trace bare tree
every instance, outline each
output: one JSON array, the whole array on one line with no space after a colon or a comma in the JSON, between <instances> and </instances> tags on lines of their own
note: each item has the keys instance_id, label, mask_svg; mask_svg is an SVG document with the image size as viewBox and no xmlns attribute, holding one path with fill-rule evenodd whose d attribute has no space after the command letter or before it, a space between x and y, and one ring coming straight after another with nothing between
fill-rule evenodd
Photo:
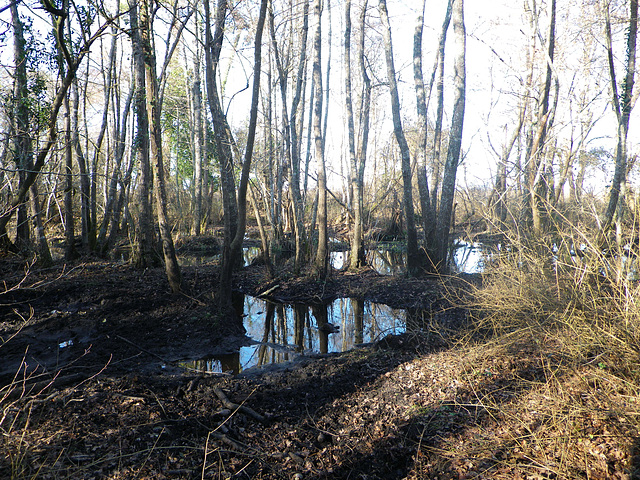
<instances>
[{"instance_id":1,"label":"bare tree","mask_svg":"<svg viewBox=\"0 0 640 480\"><path fill-rule=\"evenodd\" d=\"M326 170L325 166L323 133L321 127L322 104L323 100L321 65L321 26L322 0L314 0L314 15L317 22L315 28L313 42L313 75L314 89L313 132L317 171L317 210L318 244L313 268L314 274L320 278L325 278L328 272L328 260L329 256L328 247L327 216L327 197Z\"/></svg>"},{"instance_id":2,"label":"bare tree","mask_svg":"<svg viewBox=\"0 0 640 480\"><path fill-rule=\"evenodd\" d=\"M225 262L223 258L220 282L221 302L231 304L231 280L234 264L232 260L240 255L246 227L247 205L247 194L257 123L258 107L260 92L262 37L266 14L268 0L262 0L256 29L254 45L254 71L249 126L241 175L238 191L238 226L230 246L230 253Z\"/></svg>"},{"instance_id":3,"label":"bare tree","mask_svg":"<svg viewBox=\"0 0 640 480\"><path fill-rule=\"evenodd\" d=\"M68 15L69 8L68 1L63 2L62 9L47 0L43 0L43 6L54 20L56 44L63 56L66 67L65 75L57 89L51 104L47 121L47 134L35 157L35 161L25 176L16 193L9 198L6 206L0 215L0 245L6 248L12 246L7 234L7 226L14 214L24 202L31 188L45 163L49 153L56 140L58 132L57 123L58 114L62 104L79 66L95 40L100 37L111 21L111 19L107 19L96 31L93 35L85 39L76 50L70 50L68 40L65 36L64 31L65 21Z\"/></svg>"},{"instance_id":4,"label":"bare tree","mask_svg":"<svg viewBox=\"0 0 640 480\"><path fill-rule=\"evenodd\" d=\"M440 205L437 222L436 238L439 243L438 256L435 264L441 271L446 269L449 244L449 233L453 215L453 207L456 185L456 176L461 154L462 140L466 95L466 33L464 21L464 0L454 0L452 16L456 48L456 56L454 62L454 99L449 138L449 143L443 178Z\"/></svg>"},{"instance_id":5,"label":"bare tree","mask_svg":"<svg viewBox=\"0 0 640 480\"><path fill-rule=\"evenodd\" d=\"M632 99L636 66L636 47L638 24L638 0L631 0L626 49L627 54L624 79L622 85L622 91L619 96L614 64L609 3L605 2L604 8L605 24L605 34L610 77L613 109L616 114L618 123L615 156L615 169L606 210L603 217L601 229L601 235L605 235L614 220L617 210L619 218L622 214L619 207L622 203L621 198L624 194L626 184L627 166L627 141L631 111L633 106Z\"/></svg>"},{"instance_id":6,"label":"bare tree","mask_svg":"<svg viewBox=\"0 0 640 480\"><path fill-rule=\"evenodd\" d=\"M413 203L411 161L409 147L403 129L400 111L400 106L394 61L390 26L387 9L386 0L379 0L379 10L382 23L382 31L385 47L385 54L388 80L390 89L392 112L393 116L394 134L401 152L403 187L403 203L407 232L407 257L408 273L413 276L420 272L421 263L418 247Z\"/></svg>"}]
</instances>

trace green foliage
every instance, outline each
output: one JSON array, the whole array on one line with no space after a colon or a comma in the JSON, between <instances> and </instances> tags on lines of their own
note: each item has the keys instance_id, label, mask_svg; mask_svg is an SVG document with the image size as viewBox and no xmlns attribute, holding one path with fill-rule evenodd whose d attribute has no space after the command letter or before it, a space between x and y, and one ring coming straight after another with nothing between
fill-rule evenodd
<instances>
[{"instance_id":1,"label":"green foliage","mask_svg":"<svg viewBox=\"0 0 640 480\"><path fill-rule=\"evenodd\" d=\"M178 175L184 178L189 178L193 176L193 170L192 129L188 99L185 93L187 89L187 81L183 69L176 67L169 71L161 120L162 128L167 138L172 157L175 161L175 170Z\"/></svg>"}]
</instances>

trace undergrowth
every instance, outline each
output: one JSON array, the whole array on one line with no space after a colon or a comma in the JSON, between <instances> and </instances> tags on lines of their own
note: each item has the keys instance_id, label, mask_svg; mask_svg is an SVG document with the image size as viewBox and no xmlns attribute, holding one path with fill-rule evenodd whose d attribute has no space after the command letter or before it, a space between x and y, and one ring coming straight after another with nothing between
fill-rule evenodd
<instances>
[{"instance_id":1,"label":"undergrowth","mask_svg":"<svg viewBox=\"0 0 640 480\"><path fill-rule=\"evenodd\" d=\"M445 440L448 448L456 448L456 457L483 458L480 478L540 478L571 479L640 478L640 292L637 258L626 248L614 253L596 247L597 243L582 233L554 238L543 244L509 239L496 250L487 263L481 284L471 286L471 299L464 299L471 312L471 327L458 346L468 366L460 372L460 382L470 386L470 405L486 414L472 429L477 441L457 443L454 437ZM434 457L418 457L415 464L418 475L430 472L424 465ZM478 372L484 372L482 381L476 380Z\"/></svg>"}]
</instances>

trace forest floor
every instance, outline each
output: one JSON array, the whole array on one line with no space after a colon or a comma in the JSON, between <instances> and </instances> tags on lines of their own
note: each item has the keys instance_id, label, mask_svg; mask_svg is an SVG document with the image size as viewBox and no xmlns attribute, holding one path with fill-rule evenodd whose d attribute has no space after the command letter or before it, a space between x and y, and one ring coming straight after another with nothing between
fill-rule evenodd
<instances>
[{"instance_id":1,"label":"forest floor","mask_svg":"<svg viewBox=\"0 0 640 480\"><path fill-rule=\"evenodd\" d=\"M62 478L163 479L230 478L309 479L498 478L507 479L640 478L640 401L631 387L616 381L614 389L607 368L569 363L554 338L526 337L512 343L493 338L474 339L466 311L451 299L475 278L406 278L379 275L367 268L356 274L334 272L325 283L282 271L269 280L263 266L246 267L235 276L235 288L249 294L268 292L275 300L305 303L349 296L433 313L421 328L340 354L304 355L289 363L249 370L239 375L206 375L179 368L178 359L232 351L246 341L237 321L218 317L215 306L217 267L215 263L182 268L189 294L171 295L162 268L139 271L126 264L87 259L46 269L28 268L17 258L1 257L0 266L4 283L0 292L0 478Z\"/></svg>"}]
</instances>

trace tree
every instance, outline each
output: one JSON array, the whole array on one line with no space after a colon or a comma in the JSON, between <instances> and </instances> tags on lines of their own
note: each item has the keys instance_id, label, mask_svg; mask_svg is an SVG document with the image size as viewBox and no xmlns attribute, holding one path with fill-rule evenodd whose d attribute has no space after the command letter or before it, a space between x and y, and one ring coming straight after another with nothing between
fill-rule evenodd
<instances>
[{"instance_id":1,"label":"tree","mask_svg":"<svg viewBox=\"0 0 640 480\"><path fill-rule=\"evenodd\" d=\"M400 105L393 54L391 31L386 4L386 0L379 0L379 10L382 23L382 31L385 47L385 54L387 74L390 90L394 132L401 153L403 186L403 204L407 233L407 262L409 275L415 275L420 272L421 262L418 248L417 235L414 212L412 188L412 179L410 150L404 132L401 118Z\"/></svg>"},{"instance_id":2,"label":"tree","mask_svg":"<svg viewBox=\"0 0 640 480\"><path fill-rule=\"evenodd\" d=\"M247 193L257 122L258 106L260 90L262 34L264 26L268 0L262 0L256 30L254 46L254 72L249 127L238 193L238 225L230 247L230 254L223 261L220 279L221 302L231 304L231 280L234 264L233 259L240 256L245 233L247 210Z\"/></svg>"},{"instance_id":3,"label":"tree","mask_svg":"<svg viewBox=\"0 0 640 480\"><path fill-rule=\"evenodd\" d=\"M627 54L624 79L622 85L622 91L619 96L614 63L614 56L612 44L611 24L608 1L604 4L605 28L605 34L613 108L617 118L617 140L615 152L615 169L606 209L603 217L601 229L601 236L605 235L613 222L617 212L620 220L622 213L620 207L626 184L627 166L627 141L631 111L633 106L632 97L636 65L636 48L638 24L638 0L631 0L628 28L626 50Z\"/></svg>"},{"instance_id":4,"label":"tree","mask_svg":"<svg viewBox=\"0 0 640 480\"><path fill-rule=\"evenodd\" d=\"M152 18L152 10L149 4L150 0L142 0L141 19L142 26L141 37L144 56L144 64L148 123L151 130L150 144L153 161L152 161L156 210L166 274L173 293L181 292L181 274L167 217L167 198L164 177L164 165L162 147L161 115L162 101L162 95L158 83L156 68L156 57L151 37L153 33Z\"/></svg>"},{"instance_id":5,"label":"tree","mask_svg":"<svg viewBox=\"0 0 640 480\"><path fill-rule=\"evenodd\" d=\"M314 89L313 132L317 173L317 213L318 243L313 268L314 275L322 279L326 277L328 270L328 260L329 256L328 247L327 216L327 194L326 171L324 157L324 143L321 122L323 97L321 67L321 26L322 4L321 0L314 0L314 15L317 20L314 32L313 45L313 55L312 66Z\"/></svg>"},{"instance_id":6,"label":"tree","mask_svg":"<svg viewBox=\"0 0 640 480\"><path fill-rule=\"evenodd\" d=\"M547 188L546 179L547 167L544 160L545 143L551 120L552 111L549 107L549 103L551 87L555 46L556 0L552 0L549 27L545 80L542 95L539 102L536 126L531 145L528 149L528 157L527 161L528 171L529 204L533 221L533 230L536 237L540 238L546 229L546 192Z\"/></svg>"},{"instance_id":7,"label":"tree","mask_svg":"<svg viewBox=\"0 0 640 480\"><path fill-rule=\"evenodd\" d=\"M15 70L13 90L13 103L12 128L14 136L13 147L14 161L20 173L20 182L22 187L27 178L27 174L33 167L32 152L32 141L29 131L31 121L28 103L29 91L27 81L27 55L22 22L19 17L16 3L12 2L10 6L14 35L14 50ZM40 207L38 188L36 183L32 182L30 189L29 204L31 217L33 224L33 233L36 237L35 244L39 263L49 265L52 261L44 229ZM25 249L30 247L29 230L25 205L21 204L18 208L18 239L20 248Z\"/></svg>"},{"instance_id":8,"label":"tree","mask_svg":"<svg viewBox=\"0 0 640 480\"><path fill-rule=\"evenodd\" d=\"M354 195L354 230L350 256L351 268L356 268L365 264L365 253L363 244L364 226L364 215L363 211L364 199L364 178L369 136L372 85L367 70L365 60L365 33L366 15L368 2L365 0L362 5L360 13L360 22L358 45L358 62L360 75L362 79L363 86L360 104L360 138L356 154L356 170L351 172L356 178Z\"/></svg>"},{"instance_id":9,"label":"tree","mask_svg":"<svg viewBox=\"0 0 640 480\"><path fill-rule=\"evenodd\" d=\"M135 220L135 234L132 252L132 264L139 268L144 268L157 264L157 258L154 252L155 238L152 223L152 213L150 197L151 174L150 170L149 135L149 118L147 110L145 62L145 50L143 44L142 32L144 27L139 16L139 6L137 0L131 0L129 7L131 29L132 51L132 59L134 66L134 109L136 118L137 128L135 140L139 176L135 202L138 209L138 214Z\"/></svg>"},{"instance_id":10,"label":"tree","mask_svg":"<svg viewBox=\"0 0 640 480\"><path fill-rule=\"evenodd\" d=\"M461 153L466 94L466 70L465 66L466 50L466 33L464 21L464 0L454 0L452 18L457 53L454 62L454 78L453 83L454 91L453 108L449 138L449 142L443 178L439 212L438 212L436 236L438 243L438 255L436 259L436 265L441 271L446 269L449 246L449 234L453 211L453 206L456 184L456 176Z\"/></svg>"},{"instance_id":11,"label":"tree","mask_svg":"<svg viewBox=\"0 0 640 480\"><path fill-rule=\"evenodd\" d=\"M226 0L218 0L216 9L215 28L212 36L210 24L210 11L209 0L205 0L205 47L206 81L208 102L213 123L214 145L215 155L220 165L221 186L223 199L224 227L223 262L239 263L240 257L227 259L231 252L231 243L237 229L238 221L238 209L233 168L232 139L221 104L217 88L216 74L224 37L224 24L228 6Z\"/></svg>"},{"instance_id":12,"label":"tree","mask_svg":"<svg viewBox=\"0 0 640 480\"><path fill-rule=\"evenodd\" d=\"M75 50L71 49L64 32L65 21L68 15L69 7L68 1L63 2L62 9L47 0L43 0L43 6L53 19L56 44L64 59L67 68L64 76L56 91L54 98L49 109L46 137L35 156L35 161L24 178L16 193L9 198L7 206L0 216L0 243L5 248L11 247L11 243L7 234L7 226L14 214L24 202L31 188L45 163L49 153L55 142L58 134L57 121L58 114L62 104L79 66L92 45L102 34L113 19L108 18L97 30L94 34L83 40Z\"/></svg>"},{"instance_id":13,"label":"tree","mask_svg":"<svg viewBox=\"0 0 640 480\"><path fill-rule=\"evenodd\" d=\"M277 40L273 9L270 7L270 31L279 83L281 96L285 150L286 161L289 173L290 191L292 201L295 239L295 258L294 269L298 272L305 257L305 231L303 215L304 206L300 186L300 159L298 113L302 117L303 112L300 107L304 81L304 72L307 61L306 56L306 48L308 33L308 20L309 0L304 0L302 16L302 27L300 33L299 57L294 95L291 103L290 114L287 108L287 85L288 71L283 62ZM287 66L291 63L290 59L286 59Z\"/></svg>"}]
</instances>

